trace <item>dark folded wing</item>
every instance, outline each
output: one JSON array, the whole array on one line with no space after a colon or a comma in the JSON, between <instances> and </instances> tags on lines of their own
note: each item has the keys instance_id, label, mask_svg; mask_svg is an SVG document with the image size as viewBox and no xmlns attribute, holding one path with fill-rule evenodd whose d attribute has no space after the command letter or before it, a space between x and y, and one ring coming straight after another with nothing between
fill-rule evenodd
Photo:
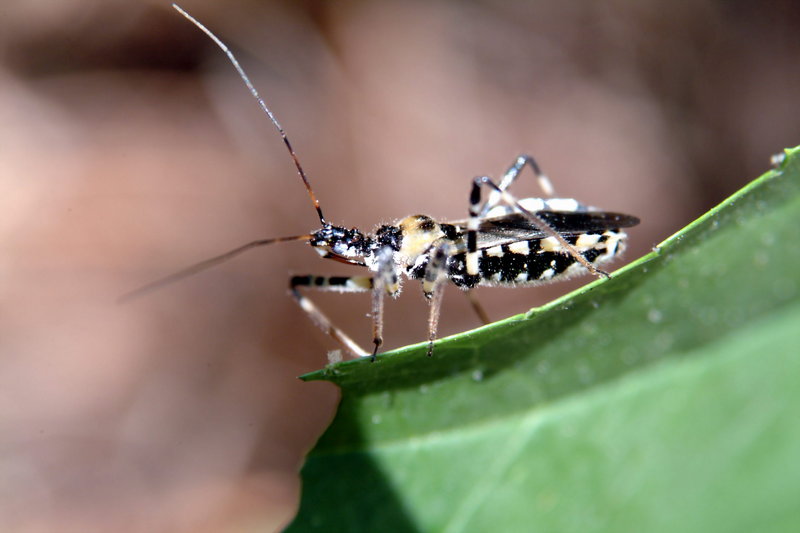
<instances>
[{"instance_id":1,"label":"dark folded wing","mask_svg":"<svg viewBox=\"0 0 800 533\"><path fill-rule=\"evenodd\" d=\"M599 211L569 212L540 211L536 214L547 222L554 230L565 236L597 232L634 226L639 223L639 219L629 215ZM483 248L544 237L546 236L526 215L519 213L483 220L480 225L478 236L478 249Z\"/></svg>"}]
</instances>

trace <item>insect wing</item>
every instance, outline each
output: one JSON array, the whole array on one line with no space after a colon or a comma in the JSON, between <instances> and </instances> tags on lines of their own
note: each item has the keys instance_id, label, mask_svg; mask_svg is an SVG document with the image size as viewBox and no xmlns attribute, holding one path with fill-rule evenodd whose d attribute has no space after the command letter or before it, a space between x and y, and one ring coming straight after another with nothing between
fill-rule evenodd
<instances>
[{"instance_id":1,"label":"insect wing","mask_svg":"<svg viewBox=\"0 0 800 533\"><path fill-rule=\"evenodd\" d=\"M599 211L564 212L548 211L540 211L536 213L557 232L562 235L567 236L635 226L639 223L639 219L629 215ZM487 219L481 222L478 232L478 249L517 242L543 238L547 236L527 217L520 213L514 213L505 216Z\"/></svg>"},{"instance_id":2,"label":"insect wing","mask_svg":"<svg viewBox=\"0 0 800 533\"><path fill-rule=\"evenodd\" d=\"M639 219L633 216L617 213L598 211L564 212L547 211L541 211L536 213L542 218L556 231L563 234L570 234L601 231L609 229L615 229L631 227L639 224Z\"/></svg>"}]
</instances>

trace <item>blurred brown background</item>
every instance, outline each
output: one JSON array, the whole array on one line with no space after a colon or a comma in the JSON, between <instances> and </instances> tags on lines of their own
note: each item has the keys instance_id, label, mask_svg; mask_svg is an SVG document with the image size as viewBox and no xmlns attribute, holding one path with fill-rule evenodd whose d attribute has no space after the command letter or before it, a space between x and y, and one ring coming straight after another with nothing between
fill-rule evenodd
<instances>
[{"instance_id":1,"label":"blurred brown background","mask_svg":"<svg viewBox=\"0 0 800 533\"><path fill-rule=\"evenodd\" d=\"M260 249L128 305L116 306L115 298L127 290L255 238L297 234L314 229L318 222L281 142L219 50L165 2L89 0L10 1L0 7L0 512L1 531L271 531L290 520L298 497L297 467L333 413L337 395L332 385L299 383L295 376L322 366L333 344L317 331L285 293L288 273L349 273L346 267L321 260L302 243ZM498 175L522 151L535 155L562 195L643 218L632 232L628 259L634 259L767 168L770 155L800 141L798 3L695 0L691 2L497 1L274 2L186 0L182 5L230 44L292 139L330 221L367 229L418 212L446 219L466 216L469 179L478 174ZM408 284L404 296L389 305L386 327L389 348L424 339L427 308L416 284ZM494 319L520 313L577 285L532 289L478 291ZM369 344L368 298L363 295L325 295L317 299L363 344ZM441 334L447 335L478 326L463 297L452 290L445 299ZM528 173L515 190L526 197L539 194Z\"/></svg>"}]
</instances>

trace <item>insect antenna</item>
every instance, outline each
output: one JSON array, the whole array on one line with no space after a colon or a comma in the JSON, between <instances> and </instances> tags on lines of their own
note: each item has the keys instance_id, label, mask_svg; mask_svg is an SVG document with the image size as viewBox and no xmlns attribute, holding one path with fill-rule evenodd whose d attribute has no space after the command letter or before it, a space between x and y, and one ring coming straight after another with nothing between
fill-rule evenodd
<instances>
[{"instance_id":1,"label":"insect antenna","mask_svg":"<svg viewBox=\"0 0 800 533\"><path fill-rule=\"evenodd\" d=\"M126 303L148 294L165 286L190 276L231 259L250 249L257 247L281 242L302 241L308 241L312 236L310 233L305 235L291 236L257 240L238 247L220 255L207 259L160 279L147 284L124 294L117 299L118 303Z\"/></svg>"},{"instance_id":2,"label":"insect antenna","mask_svg":"<svg viewBox=\"0 0 800 533\"><path fill-rule=\"evenodd\" d=\"M315 194L284 129L261 97L237 59L227 46L214 34L205 26L175 3L171 5L182 15L191 22L213 40L226 55L235 68L248 89L259 105L279 132L288 151L307 190L308 194L322 224L326 224L319 202Z\"/></svg>"}]
</instances>

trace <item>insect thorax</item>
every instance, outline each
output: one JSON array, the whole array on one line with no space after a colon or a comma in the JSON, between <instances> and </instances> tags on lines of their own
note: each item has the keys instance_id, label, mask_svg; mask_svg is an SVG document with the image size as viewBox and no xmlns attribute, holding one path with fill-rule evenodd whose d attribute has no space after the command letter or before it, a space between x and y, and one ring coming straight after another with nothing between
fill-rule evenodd
<instances>
[{"instance_id":1,"label":"insect thorax","mask_svg":"<svg viewBox=\"0 0 800 533\"><path fill-rule=\"evenodd\" d=\"M412 215L395 224L378 227L374 235L368 235L355 228L348 229L327 224L314 233L309 243L323 254L328 253L344 259L363 261L374 272L377 268L377 258L381 250L392 249L395 267L412 279L423 279L430 258L428 253L435 244L445 241L449 243L451 250L446 261L445 276L459 288L468 289L481 285L500 286L533 285L562 280L585 272L585 268L552 237L524 239L483 247L478 251L478 273L473 275L467 272L467 254L465 250L465 228L454 224L439 223L425 215ZM613 228L595 232L589 231L576 235L565 235L564 239L594 265L604 264L623 251L626 235L619 229Z\"/></svg>"}]
</instances>

